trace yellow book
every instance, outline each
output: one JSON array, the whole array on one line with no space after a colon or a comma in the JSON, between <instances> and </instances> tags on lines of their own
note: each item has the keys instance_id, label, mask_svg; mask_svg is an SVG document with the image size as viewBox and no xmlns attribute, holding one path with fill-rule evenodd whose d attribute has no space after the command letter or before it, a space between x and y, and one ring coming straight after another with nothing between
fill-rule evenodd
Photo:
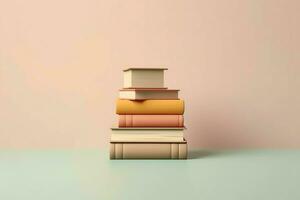
<instances>
[{"instance_id":1,"label":"yellow book","mask_svg":"<svg viewBox=\"0 0 300 200\"><path fill-rule=\"evenodd\" d=\"M150 100L138 101L124 100L118 99L116 105L116 113L121 115L122 114L156 114L173 115L171 114L178 115L182 115L184 112L184 101L182 100Z\"/></svg>"}]
</instances>

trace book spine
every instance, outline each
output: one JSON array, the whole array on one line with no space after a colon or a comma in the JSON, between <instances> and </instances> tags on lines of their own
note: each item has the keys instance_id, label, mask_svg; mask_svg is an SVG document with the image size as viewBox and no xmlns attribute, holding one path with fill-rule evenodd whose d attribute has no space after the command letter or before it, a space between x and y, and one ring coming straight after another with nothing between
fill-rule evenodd
<instances>
[{"instance_id":1,"label":"book spine","mask_svg":"<svg viewBox=\"0 0 300 200\"><path fill-rule=\"evenodd\" d=\"M116 113L120 115L128 114L137 115L156 115L154 114L161 115L183 115L184 111L184 101L182 100L152 100L136 101L132 101L128 100L118 99L116 105Z\"/></svg>"},{"instance_id":2,"label":"book spine","mask_svg":"<svg viewBox=\"0 0 300 200\"><path fill-rule=\"evenodd\" d=\"M119 127L183 127L184 125L184 119L182 115L119 115Z\"/></svg>"},{"instance_id":3,"label":"book spine","mask_svg":"<svg viewBox=\"0 0 300 200\"><path fill-rule=\"evenodd\" d=\"M110 143L110 159L187 159L187 143Z\"/></svg>"}]
</instances>

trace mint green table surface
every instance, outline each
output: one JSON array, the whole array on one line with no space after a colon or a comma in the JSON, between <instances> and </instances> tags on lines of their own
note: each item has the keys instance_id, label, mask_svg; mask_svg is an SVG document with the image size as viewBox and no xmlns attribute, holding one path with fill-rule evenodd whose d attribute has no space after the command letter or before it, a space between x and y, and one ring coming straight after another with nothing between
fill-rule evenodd
<instances>
[{"instance_id":1,"label":"mint green table surface","mask_svg":"<svg viewBox=\"0 0 300 200\"><path fill-rule=\"evenodd\" d=\"M174 199L233 200L300 200L300 150L260 150L238 151L204 151L199 150L191 152L189 160L109 160L107 151L97 150L30 150L22 151L0 150L0 200L103 200L116 199L135 200Z\"/></svg>"}]
</instances>

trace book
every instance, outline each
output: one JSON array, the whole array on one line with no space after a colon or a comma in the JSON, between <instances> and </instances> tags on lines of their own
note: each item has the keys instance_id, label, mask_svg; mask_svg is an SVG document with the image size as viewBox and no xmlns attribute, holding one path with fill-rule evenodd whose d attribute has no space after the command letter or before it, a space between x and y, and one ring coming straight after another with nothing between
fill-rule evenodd
<instances>
[{"instance_id":1,"label":"book","mask_svg":"<svg viewBox=\"0 0 300 200\"><path fill-rule=\"evenodd\" d=\"M164 71L168 69L166 68L130 68L123 70L123 87L126 88L164 88Z\"/></svg>"},{"instance_id":2,"label":"book","mask_svg":"<svg viewBox=\"0 0 300 200\"><path fill-rule=\"evenodd\" d=\"M187 149L187 145L186 141L184 141L180 143L126 143L122 142L118 143L111 142L110 145L110 159L187 159L188 152Z\"/></svg>"},{"instance_id":3,"label":"book","mask_svg":"<svg viewBox=\"0 0 300 200\"><path fill-rule=\"evenodd\" d=\"M111 128L111 142L183 142L183 136L184 128Z\"/></svg>"},{"instance_id":4,"label":"book","mask_svg":"<svg viewBox=\"0 0 300 200\"><path fill-rule=\"evenodd\" d=\"M149 89L144 88L140 89L123 89L119 90L119 98L121 99L138 100L157 99L178 99L178 91L180 90L168 89Z\"/></svg>"},{"instance_id":5,"label":"book","mask_svg":"<svg viewBox=\"0 0 300 200\"><path fill-rule=\"evenodd\" d=\"M116 113L121 115L124 114L151 114L170 115L182 115L184 112L184 101L182 100L152 100L134 101L118 99L116 105Z\"/></svg>"},{"instance_id":6,"label":"book","mask_svg":"<svg viewBox=\"0 0 300 200\"><path fill-rule=\"evenodd\" d=\"M119 127L183 127L184 125L184 119L183 115L119 115Z\"/></svg>"}]
</instances>

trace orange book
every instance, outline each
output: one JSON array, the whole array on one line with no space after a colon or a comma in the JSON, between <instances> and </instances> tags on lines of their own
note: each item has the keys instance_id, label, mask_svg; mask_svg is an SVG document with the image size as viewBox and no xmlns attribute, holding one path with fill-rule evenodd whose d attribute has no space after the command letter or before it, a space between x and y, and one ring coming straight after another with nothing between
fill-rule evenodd
<instances>
[{"instance_id":1,"label":"orange book","mask_svg":"<svg viewBox=\"0 0 300 200\"><path fill-rule=\"evenodd\" d=\"M134 101L128 100L118 99L116 105L116 113L121 115L125 114L142 115L182 115L184 112L184 101L182 100L152 100Z\"/></svg>"},{"instance_id":2,"label":"orange book","mask_svg":"<svg viewBox=\"0 0 300 200\"><path fill-rule=\"evenodd\" d=\"M119 127L183 127L184 125L184 119L182 115L119 115Z\"/></svg>"}]
</instances>

